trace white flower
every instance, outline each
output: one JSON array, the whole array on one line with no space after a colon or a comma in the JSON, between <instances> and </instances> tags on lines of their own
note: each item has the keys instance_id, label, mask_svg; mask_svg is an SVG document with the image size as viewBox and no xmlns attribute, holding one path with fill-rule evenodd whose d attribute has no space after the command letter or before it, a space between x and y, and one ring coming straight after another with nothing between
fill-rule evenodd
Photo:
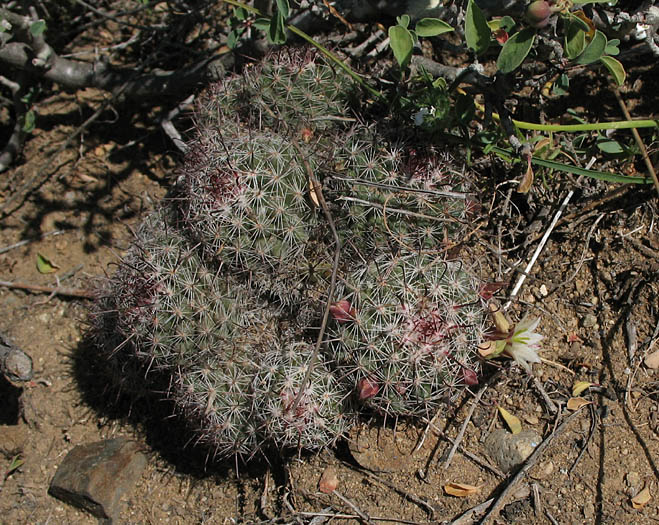
<instances>
[{"instance_id":1,"label":"white flower","mask_svg":"<svg viewBox=\"0 0 659 525\"><path fill-rule=\"evenodd\" d=\"M634 38L637 40L644 40L646 39L648 34L647 32L650 28L649 24L645 24L637 23L635 27L634 34Z\"/></svg>"},{"instance_id":2,"label":"white flower","mask_svg":"<svg viewBox=\"0 0 659 525\"><path fill-rule=\"evenodd\" d=\"M539 343L544 337L534 331L539 324L540 318L533 318L526 315L515 327L512 335L506 341L504 352L512 358L529 373L531 373L531 364L542 362L537 352L539 349Z\"/></svg>"}]
</instances>

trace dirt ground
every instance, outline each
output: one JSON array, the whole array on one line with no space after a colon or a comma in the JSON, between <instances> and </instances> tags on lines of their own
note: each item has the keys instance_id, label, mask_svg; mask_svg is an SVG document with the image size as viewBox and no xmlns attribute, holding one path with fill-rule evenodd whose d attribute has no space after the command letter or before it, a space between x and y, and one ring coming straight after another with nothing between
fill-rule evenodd
<instances>
[{"instance_id":1,"label":"dirt ground","mask_svg":"<svg viewBox=\"0 0 659 525\"><path fill-rule=\"evenodd\" d=\"M0 330L34 358L35 380L19 387L0 381L0 446L16 438L22 466L7 476L0 490L0 524L95 523L96 519L47 495L48 486L60 462L74 446L116 436L129 436L141 443L150 461L134 491L127 496L119 522L128 524L193 523L323 523L323 516L335 515L333 523L410 523L449 522L465 511L499 494L512 480L489 469L483 441L496 428L505 427L495 408L501 405L549 442L542 456L514 488L501 512L498 523L639 524L659 522L659 372L644 365L645 356L658 349L659 303L659 247L657 198L650 188L624 187L551 174L544 185L540 177L528 197L516 193L507 167L494 162L477 171L483 193L483 209L490 215L475 246L482 254L489 281L507 283L498 294L505 300L519 274L508 266L527 263L568 191L575 192L509 312L517 320L527 312L541 317L544 363L535 366L533 379L504 359L488 366L486 375L501 368L477 402L478 385L435 417L433 431L421 423L392 425L366 419L350 440L369 452L355 461L347 439L335 449L252 462L248 466L213 462L203 450L195 449L169 406L114 404L97 380L93 353L82 345L88 301L0 286ZM97 124L73 144L52 155L101 100L102 94L88 90L74 94L54 92L39 108L40 119L19 163L2 177L0 199L7 199L15 188L45 165L47 178L1 223L0 250L25 239L30 242L0 253L0 280L54 286L90 290L96 277L113 271L112 265L130 244L131 230L166 192L178 156L160 129L148 125L150 115L137 114ZM625 97L636 100L634 116L649 118L654 109L644 70L632 75ZM566 406L574 383L581 380L599 385L581 397L592 402L555 435L556 427L571 412ZM579 104L590 118L589 108L615 107L615 98L603 90L582 90ZM328 466L337 470L338 490L331 496L318 491L319 479ZM445 469L451 442L473 408L460 448ZM465 498L446 494L446 483L462 483L479 487ZM40 274L35 266L40 253L59 267L53 275ZM631 499L647 488L650 502L635 509ZM3 473L11 458L0 456Z\"/></svg>"}]
</instances>

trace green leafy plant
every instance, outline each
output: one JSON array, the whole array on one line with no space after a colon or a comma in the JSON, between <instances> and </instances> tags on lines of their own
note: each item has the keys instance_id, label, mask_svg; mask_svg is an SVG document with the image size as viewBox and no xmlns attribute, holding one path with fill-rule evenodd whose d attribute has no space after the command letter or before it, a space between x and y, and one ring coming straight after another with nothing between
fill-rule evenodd
<instances>
[{"instance_id":1,"label":"green leafy plant","mask_svg":"<svg viewBox=\"0 0 659 525\"><path fill-rule=\"evenodd\" d=\"M411 20L410 16L405 14L401 16L397 17L397 25L391 26L388 31L390 42L390 46L401 69L407 68L411 59L413 48L418 41L418 37L431 37L455 30L449 24L439 19L433 18L424 18L418 21L413 29L408 28Z\"/></svg>"}]
</instances>

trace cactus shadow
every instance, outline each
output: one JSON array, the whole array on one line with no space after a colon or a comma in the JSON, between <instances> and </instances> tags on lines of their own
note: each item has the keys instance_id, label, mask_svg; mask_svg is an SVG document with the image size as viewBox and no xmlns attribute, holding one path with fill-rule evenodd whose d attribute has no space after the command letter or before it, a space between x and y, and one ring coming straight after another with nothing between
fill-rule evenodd
<instances>
[{"instance_id":1,"label":"cactus shadow","mask_svg":"<svg viewBox=\"0 0 659 525\"><path fill-rule=\"evenodd\" d=\"M178 473L189 475L198 479L220 477L259 478L269 470L277 486L285 486L287 478L285 465L292 458L313 456L313 452L307 451L263 449L250 458L232 457L226 458L218 456L213 450L195 442L193 430L177 412L173 401L160 398L157 393L143 394L120 392L116 387L116 372L105 365L94 344L89 338L83 338L71 355L71 372L84 403L104 423L118 422L128 433L134 433L141 437L154 454L173 466ZM166 392L170 379L164 375L157 377L150 371L149 388L156 392Z\"/></svg>"},{"instance_id":2,"label":"cactus shadow","mask_svg":"<svg viewBox=\"0 0 659 525\"><path fill-rule=\"evenodd\" d=\"M263 460L256 458L250 462L239 458L220 458L211 450L196 443L193 432L176 410L173 402L159 397L157 393L139 394L119 391L116 387L116 371L105 365L94 344L88 338L84 338L71 354L71 373L77 385L84 404L105 424L116 422L127 432L139 436L155 455L173 466L177 472L199 478L234 476L257 477L265 473L268 466L276 465L280 460L275 456L264 453ZM169 378L150 373L149 388L157 392L167 392Z\"/></svg>"}]
</instances>

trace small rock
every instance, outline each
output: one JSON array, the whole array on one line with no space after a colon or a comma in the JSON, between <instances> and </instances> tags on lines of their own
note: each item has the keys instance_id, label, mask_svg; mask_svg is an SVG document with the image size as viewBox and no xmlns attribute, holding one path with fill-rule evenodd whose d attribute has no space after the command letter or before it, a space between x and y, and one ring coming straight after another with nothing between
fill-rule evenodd
<instances>
[{"instance_id":1,"label":"small rock","mask_svg":"<svg viewBox=\"0 0 659 525\"><path fill-rule=\"evenodd\" d=\"M517 434L512 434L505 430L499 429L491 433L486 440L485 447L487 452L503 472L509 472L520 466L533 452L540 443L542 439L536 431L532 430L525 430Z\"/></svg>"},{"instance_id":2,"label":"small rock","mask_svg":"<svg viewBox=\"0 0 659 525\"><path fill-rule=\"evenodd\" d=\"M72 505L86 510L98 518L111 520L119 515L119 501L123 494L131 489L139 478L147 462L146 457L139 451L138 444L125 438L117 438L74 447L62 461L50 485L49 494Z\"/></svg>"},{"instance_id":3,"label":"small rock","mask_svg":"<svg viewBox=\"0 0 659 525\"><path fill-rule=\"evenodd\" d=\"M534 415L525 415L524 418L526 422L532 425L537 425L539 422L539 418Z\"/></svg>"},{"instance_id":4,"label":"small rock","mask_svg":"<svg viewBox=\"0 0 659 525\"><path fill-rule=\"evenodd\" d=\"M0 425L0 454L4 455L7 459L13 458L13 457L22 453L24 445L27 440L27 426L18 424L20 425Z\"/></svg>"},{"instance_id":5,"label":"small rock","mask_svg":"<svg viewBox=\"0 0 659 525\"><path fill-rule=\"evenodd\" d=\"M629 488L629 494L636 495L641 490L643 483L640 475L636 472L632 471L632 472L627 473L625 478L627 485Z\"/></svg>"},{"instance_id":6,"label":"small rock","mask_svg":"<svg viewBox=\"0 0 659 525\"><path fill-rule=\"evenodd\" d=\"M319 488L320 492L327 494L331 494L338 486L339 482L338 475L334 467L329 466L325 470L321 476L319 483Z\"/></svg>"},{"instance_id":7,"label":"small rock","mask_svg":"<svg viewBox=\"0 0 659 525\"><path fill-rule=\"evenodd\" d=\"M585 328L591 328L596 326L597 324L597 318L595 315L591 314L587 314L584 318L582 322L582 326Z\"/></svg>"},{"instance_id":8,"label":"small rock","mask_svg":"<svg viewBox=\"0 0 659 525\"><path fill-rule=\"evenodd\" d=\"M12 344L11 341L0 334L0 371L8 380L16 382L23 382L30 381L33 376L33 363L31 357Z\"/></svg>"},{"instance_id":9,"label":"small rock","mask_svg":"<svg viewBox=\"0 0 659 525\"><path fill-rule=\"evenodd\" d=\"M513 523L520 521L526 516L532 515L532 511L530 503L528 499L523 500L515 501L505 506L501 511L502 515L508 522Z\"/></svg>"},{"instance_id":10,"label":"small rock","mask_svg":"<svg viewBox=\"0 0 659 525\"><path fill-rule=\"evenodd\" d=\"M594 517L595 513L595 508L592 502L586 502L583 508L583 512L584 518L588 519L592 519Z\"/></svg>"},{"instance_id":11,"label":"small rock","mask_svg":"<svg viewBox=\"0 0 659 525\"><path fill-rule=\"evenodd\" d=\"M549 478L554 471L554 465L551 461L547 461L540 464L537 468L536 472L531 475L532 479L541 480Z\"/></svg>"}]
</instances>

